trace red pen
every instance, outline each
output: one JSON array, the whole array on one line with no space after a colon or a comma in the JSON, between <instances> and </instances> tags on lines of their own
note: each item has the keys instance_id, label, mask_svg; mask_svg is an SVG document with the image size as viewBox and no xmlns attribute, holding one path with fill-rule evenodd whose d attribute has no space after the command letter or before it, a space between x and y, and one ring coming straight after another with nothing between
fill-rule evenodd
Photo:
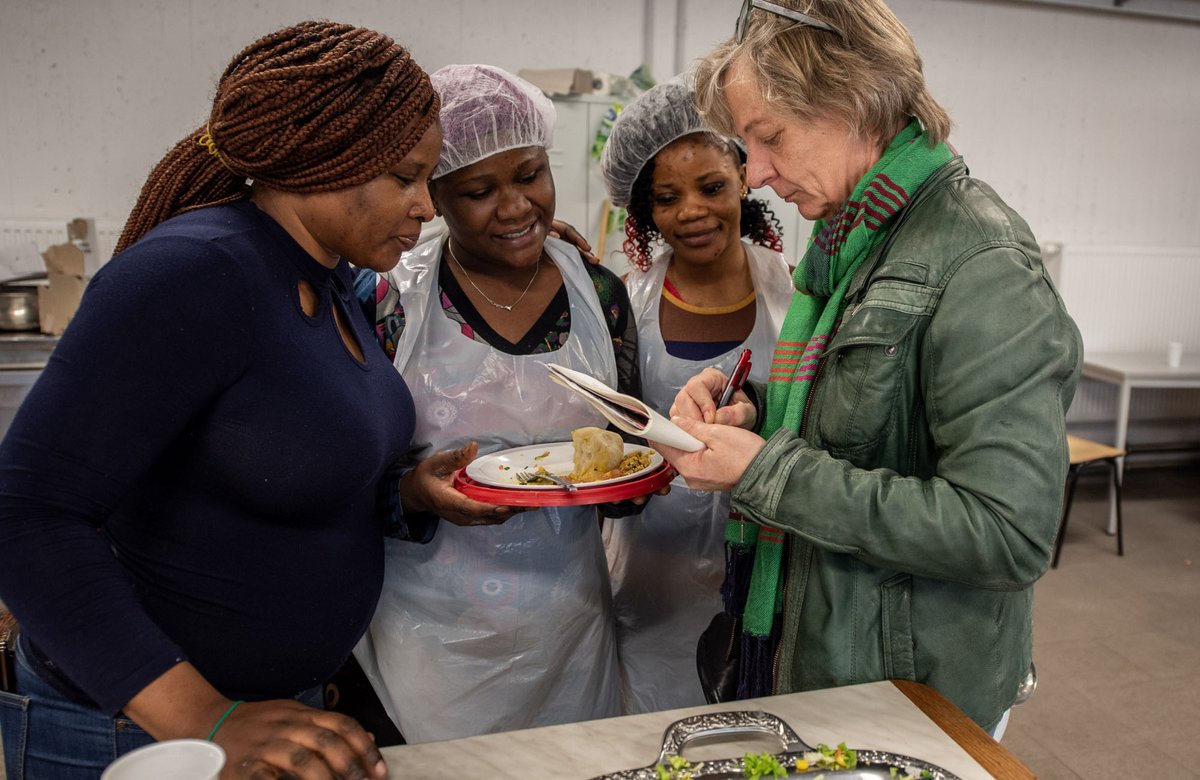
<instances>
[{"instance_id":1,"label":"red pen","mask_svg":"<svg viewBox=\"0 0 1200 780\"><path fill-rule=\"evenodd\" d=\"M741 353L720 396L717 406L721 408L729 404L735 392L743 387L751 368L751 359L752 353L750 349L744 349Z\"/></svg>"}]
</instances>

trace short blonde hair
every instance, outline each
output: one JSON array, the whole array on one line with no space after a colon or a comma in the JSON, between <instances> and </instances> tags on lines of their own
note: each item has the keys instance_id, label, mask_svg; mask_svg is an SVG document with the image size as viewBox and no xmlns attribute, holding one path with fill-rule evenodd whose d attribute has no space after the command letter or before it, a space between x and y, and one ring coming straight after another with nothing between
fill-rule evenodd
<instances>
[{"instance_id":1,"label":"short blonde hair","mask_svg":"<svg viewBox=\"0 0 1200 780\"><path fill-rule=\"evenodd\" d=\"M745 39L740 43L730 38L698 63L696 71L696 100L701 114L708 125L723 133L737 135L723 93L725 76L733 63L742 59L750 68L761 96L780 115L806 121L821 118L843 119L857 137L876 137L885 146L905 119L915 115L924 127L931 146L947 138L952 123L946 111L932 98L925 85L921 59L908 32L882 0L772 0L777 3L830 23L846 36L804 25L764 10L753 11Z\"/></svg>"}]
</instances>

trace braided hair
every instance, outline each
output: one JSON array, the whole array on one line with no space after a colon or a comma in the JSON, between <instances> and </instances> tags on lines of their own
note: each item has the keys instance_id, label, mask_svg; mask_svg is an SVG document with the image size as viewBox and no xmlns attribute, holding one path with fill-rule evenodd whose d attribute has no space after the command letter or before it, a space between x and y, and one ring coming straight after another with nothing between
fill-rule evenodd
<instances>
[{"instance_id":1,"label":"braided hair","mask_svg":"<svg viewBox=\"0 0 1200 780\"><path fill-rule=\"evenodd\" d=\"M440 101L427 76L405 49L387 36L371 30L327 21L304 21L259 39L236 56L225 70L218 83L208 123L178 142L150 173L118 241L116 253L129 246L157 224L187 211L249 198L251 181L289 192L325 192L363 184L389 170L412 150L438 115Z\"/></svg>"},{"instance_id":2,"label":"braided hair","mask_svg":"<svg viewBox=\"0 0 1200 780\"><path fill-rule=\"evenodd\" d=\"M656 158L651 157L642 168L633 185L625 223L626 238L621 247L634 266L643 272L649 270L653 260L651 245L662 237L653 219L652 184ZM740 235L749 238L754 243L779 252L783 251L781 224L765 200L742 197L741 202L740 225ZM744 155L736 144L711 134L704 134L707 141L717 148L733 156L740 166L744 161Z\"/></svg>"}]
</instances>

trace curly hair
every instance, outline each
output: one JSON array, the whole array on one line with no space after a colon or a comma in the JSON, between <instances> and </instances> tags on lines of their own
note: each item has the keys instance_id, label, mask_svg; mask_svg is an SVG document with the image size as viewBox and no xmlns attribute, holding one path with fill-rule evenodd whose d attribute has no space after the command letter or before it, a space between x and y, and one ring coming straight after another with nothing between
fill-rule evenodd
<instances>
[{"instance_id":1,"label":"curly hair","mask_svg":"<svg viewBox=\"0 0 1200 780\"><path fill-rule=\"evenodd\" d=\"M386 35L367 29L326 21L305 21L263 37L235 56L219 79L208 123L178 142L152 170L127 221L116 248L119 253L159 223L187 211L249 198L249 179L286 192L332 191L362 184L386 172L411 151L438 116L439 97L408 51Z\"/></svg>"},{"instance_id":2,"label":"curly hair","mask_svg":"<svg viewBox=\"0 0 1200 780\"><path fill-rule=\"evenodd\" d=\"M634 182L625 222L625 239L621 247L633 266L644 272L649 270L653 259L651 245L663 237L653 219L652 184L656 158L651 158L646 163ZM743 197L741 201L740 220L740 235L749 238L754 243L779 252L783 252L782 235L782 226L765 200ZM732 156L739 165L743 162L741 150L732 141L726 142L708 134L708 143Z\"/></svg>"}]
</instances>

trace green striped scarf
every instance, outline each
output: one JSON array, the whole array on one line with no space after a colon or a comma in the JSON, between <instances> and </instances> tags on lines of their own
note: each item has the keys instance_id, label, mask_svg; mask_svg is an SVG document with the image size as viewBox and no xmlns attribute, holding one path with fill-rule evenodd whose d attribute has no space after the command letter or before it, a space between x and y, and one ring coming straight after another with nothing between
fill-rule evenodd
<instances>
[{"instance_id":1,"label":"green striped scarf","mask_svg":"<svg viewBox=\"0 0 1200 780\"><path fill-rule=\"evenodd\" d=\"M907 205L913 193L933 172L954 157L944 141L931 148L919 122L914 118L891 142L879 160L861 179L848 200L831 218L815 223L806 253L792 276L796 291L783 324L770 369L763 434L765 439L782 427L799 432L804 422L805 408L821 356L840 322L846 291L857 268L884 237L893 217ZM726 527L726 542L738 552L753 551L753 568L743 614L743 631L747 638L768 638L781 605L782 565L784 532L764 526L744 528L742 520L731 520ZM742 681L770 670L753 670L744 662L741 671ZM772 692L756 690L750 689L750 696Z\"/></svg>"}]
</instances>

